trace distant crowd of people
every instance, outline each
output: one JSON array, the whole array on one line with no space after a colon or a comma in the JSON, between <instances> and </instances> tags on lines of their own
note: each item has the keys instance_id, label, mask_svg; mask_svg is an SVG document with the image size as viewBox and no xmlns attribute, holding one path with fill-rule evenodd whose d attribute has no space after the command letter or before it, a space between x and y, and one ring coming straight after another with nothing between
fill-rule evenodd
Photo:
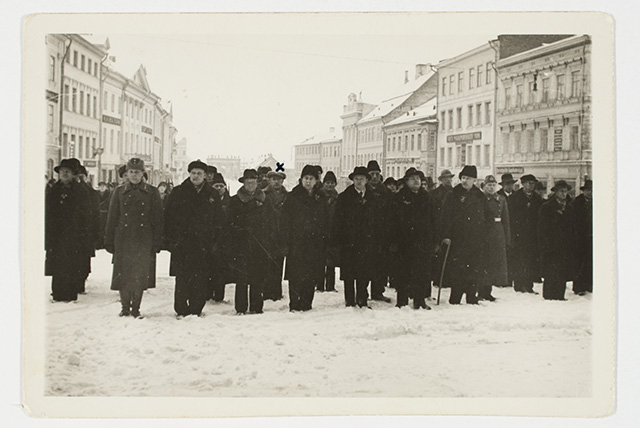
<instances>
[{"instance_id":1,"label":"distant crowd of people","mask_svg":"<svg viewBox=\"0 0 640 428\"><path fill-rule=\"evenodd\" d=\"M262 313L264 299L278 300L283 298L282 279L288 280L290 311L310 311L316 291L336 291L336 268L340 269L345 305L369 308L369 299L392 303L384 293L388 286L396 290L396 307L411 305L415 309L427 309L433 286L450 287L449 304L477 304L479 300L494 301L492 286L513 287L516 292L534 293L534 282L543 282L543 299L565 300L566 282L572 281L575 294L592 293L592 180L586 180L579 196L572 200L567 196L572 187L564 180L555 181L548 199L544 199L545 187L531 174L522 175L518 191L512 174L503 174L500 183L490 174L478 188L476 166L466 165L458 174L459 184L452 186L454 175L448 170L441 171L438 188L422 171L409 167L401 179L383 178L376 160L355 168L349 177L352 183L338 194L336 174L313 165L304 165L297 185L289 191L282 185L287 175L266 168L246 169L238 180L243 186L231 197L224 177L212 166L195 159L188 167L189 177L177 186L162 182L156 187L147 183L144 161L133 157L120 170L121 184L114 186L101 182L97 191L87 182L87 171L76 158L62 160L55 170L59 179L47 184L45 220L45 274L51 276L53 301L75 301L84 290L96 249L104 249L113 255L112 289L120 292L121 316L139 317L143 291L156 285L156 254L165 249L171 253L170 275L175 277L174 308L177 318L201 314L207 300L224 301L226 284L235 283L234 303L237 314Z\"/></svg>"}]
</instances>

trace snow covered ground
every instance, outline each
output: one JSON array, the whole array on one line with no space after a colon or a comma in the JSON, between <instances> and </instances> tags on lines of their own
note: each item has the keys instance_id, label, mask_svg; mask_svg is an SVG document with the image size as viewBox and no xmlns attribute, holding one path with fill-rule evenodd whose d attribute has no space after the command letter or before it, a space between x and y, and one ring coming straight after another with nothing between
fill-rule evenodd
<instances>
[{"instance_id":1,"label":"snow covered ground","mask_svg":"<svg viewBox=\"0 0 640 428\"><path fill-rule=\"evenodd\" d=\"M396 397L400 396L447 397L583 397L591 395L591 296L578 297L567 289L567 302L544 301L541 296L516 293L511 289L493 289L497 302L455 306L447 305L449 289L442 290L441 303L430 311L394 308L395 293L390 289L385 293L394 299L392 304L372 302L373 310L344 307L341 281L337 281L338 293L316 293L313 310L306 313L288 313L288 297L278 302L266 301L264 314L236 316L233 307L233 285L227 285L227 302L215 304L208 301L203 318L190 317L177 321L173 310L173 279L168 276L169 253L163 252L158 257L157 288L145 292L142 303L143 319L121 318L117 292L109 290L111 270L110 255L101 250L93 261L93 271L87 283L87 295L81 295L76 303L47 303L47 340L46 395L63 396L309 396Z\"/></svg>"}]
</instances>

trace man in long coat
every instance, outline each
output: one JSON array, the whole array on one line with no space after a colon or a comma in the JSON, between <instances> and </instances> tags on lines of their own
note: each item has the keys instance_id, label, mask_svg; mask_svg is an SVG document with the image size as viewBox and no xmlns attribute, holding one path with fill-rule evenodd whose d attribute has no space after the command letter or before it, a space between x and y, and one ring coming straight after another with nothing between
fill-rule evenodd
<instances>
[{"instance_id":1,"label":"man in long coat","mask_svg":"<svg viewBox=\"0 0 640 428\"><path fill-rule=\"evenodd\" d=\"M90 250L87 255L83 264L85 271L84 279L79 286L78 294L85 294L85 287L86 281L91 271L91 260L95 255L95 249L97 249L102 236L104 236L104 230L100 228L100 195L91 185L87 180L88 173L86 169L83 165L80 165L78 172L77 179L86 193L90 201L88 216L89 216L90 240Z\"/></svg>"},{"instance_id":2,"label":"man in long coat","mask_svg":"<svg viewBox=\"0 0 640 428\"><path fill-rule=\"evenodd\" d=\"M434 203L435 215L435 220L436 224L434 226L437 236L439 242L442 238L442 213L447 195L453 190L452 183L453 174L447 169L443 169L438 178L441 184L430 192L432 198ZM438 254L434 254L432 262L432 281L434 285L438 285L439 277L442 266L442 256ZM444 286L448 286L445 283Z\"/></svg>"},{"instance_id":3,"label":"man in long coat","mask_svg":"<svg viewBox=\"0 0 640 428\"><path fill-rule=\"evenodd\" d=\"M534 190L537 180L535 176L528 174L521 177L522 187L511 195L508 200L510 223L510 229L512 240L511 250L508 254L509 271L513 279L515 291L537 294L533 289L533 284L539 277L539 265L538 232L538 214L543 201Z\"/></svg>"},{"instance_id":4,"label":"man in long coat","mask_svg":"<svg viewBox=\"0 0 640 428\"><path fill-rule=\"evenodd\" d=\"M59 175L59 179L46 194L45 203L45 248L46 252L45 275L52 276L52 297L54 301L75 301L85 279L84 264L88 255L92 249L91 244L91 234L89 214L90 210L90 201L87 194L74 177L78 173L79 161L72 159L63 159L60 164L53 169Z\"/></svg>"},{"instance_id":5,"label":"man in long coat","mask_svg":"<svg viewBox=\"0 0 640 428\"><path fill-rule=\"evenodd\" d=\"M222 215L218 196L213 188L205 182L207 165L199 160L191 162L188 166L189 177L176 187L168 197L165 209L165 240L171 252L170 276L175 276L174 310L179 318L190 315L201 316L206 301L213 260L221 227Z\"/></svg>"},{"instance_id":6,"label":"man in long coat","mask_svg":"<svg viewBox=\"0 0 640 428\"><path fill-rule=\"evenodd\" d=\"M333 230L338 193L335 188L337 184L337 179L334 172L328 171L323 180L323 189L325 198L326 198L328 218L328 242L331 242L331 234ZM320 291L336 291L335 286L335 279L336 255L331 246L329 245L327 249L324 280L317 289Z\"/></svg>"},{"instance_id":7,"label":"man in long coat","mask_svg":"<svg viewBox=\"0 0 640 428\"><path fill-rule=\"evenodd\" d=\"M283 230L282 221L283 207L289 193L283 185L283 181L286 179L286 175L282 172L269 171L266 176L269 184L264 190L265 195L270 201L275 211L274 222L275 220L276 234L279 236L278 241L283 240ZM272 261L268 266L268 275L265 286L264 294L264 298L276 301L282 299L282 285L284 258L281 251L276 250L271 254Z\"/></svg>"},{"instance_id":8,"label":"man in long coat","mask_svg":"<svg viewBox=\"0 0 640 428\"><path fill-rule=\"evenodd\" d=\"M346 306L368 307L368 295L367 291L368 283L373 279L374 265L379 258L384 235L380 200L367 185L370 176L367 168L360 166L355 168L349 177L354 183L346 188L338 197L336 208L334 231L332 236L339 251L341 278L344 282Z\"/></svg>"},{"instance_id":9,"label":"man in long coat","mask_svg":"<svg viewBox=\"0 0 640 428\"><path fill-rule=\"evenodd\" d=\"M496 301L492 294L492 285L502 286L508 283L507 250L510 244L510 230L509 211L507 201L502 195L497 194L497 181L494 176L490 175L485 178L483 191L485 196L485 216L486 224L484 254L485 258L483 262L482 280L478 290L478 295L480 300Z\"/></svg>"},{"instance_id":10,"label":"man in long coat","mask_svg":"<svg viewBox=\"0 0 640 428\"><path fill-rule=\"evenodd\" d=\"M466 294L466 304L477 304L477 287L479 283L482 264L482 253L484 249L485 216L484 205L484 196L482 192L475 184L477 177L477 168L473 165L466 165L459 174L461 182L447 195L442 218L443 234L443 245L450 245L444 282L451 285L450 304L460 304L462 296Z\"/></svg>"},{"instance_id":11,"label":"man in long coat","mask_svg":"<svg viewBox=\"0 0 640 428\"><path fill-rule=\"evenodd\" d=\"M514 185L516 181L511 173L506 173L501 176L501 182L499 183L502 187L497 193L507 199L514 193Z\"/></svg>"},{"instance_id":12,"label":"man in long coat","mask_svg":"<svg viewBox=\"0 0 640 428\"><path fill-rule=\"evenodd\" d=\"M383 301L388 303L392 300L383 294L387 285L387 279L391 270L391 264L389 263L388 242L388 237L383 233L380 244L381 250L374 253L374 270L371 282L371 296L372 300ZM367 166L367 170L371 178L367 184L379 201L379 212L381 224L386 224L385 216L387 213L387 206L392 195L382 181L381 168L376 160L370 160Z\"/></svg>"},{"instance_id":13,"label":"man in long coat","mask_svg":"<svg viewBox=\"0 0 640 428\"><path fill-rule=\"evenodd\" d=\"M541 255L540 266L543 279L543 297L547 300L565 300L566 282L574 279L576 259L576 227L574 207L568 202L567 197L568 192L572 188L563 180L558 180L551 190L555 195L541 206L538 221L538 236Z\"/></svg>"},{"instance_id":14,"label":"man in long coat","mask_svg":"<svg viewBox=\"0 0 640 428\"><path fill-rule=\"evenodd\" d=\"M228 250L229 246L229 207L231 198L224 178L222 174L216 172L211 183L212 187L218 195L220 204L222 217L220 234L217 240L218 244L218 251L213 254L214 258L210 275L213 283L213 289L208 295L216 302L223 302L225 295L225 285L233 282L229 263L230 259Z\"/></svg>"},{"instance_id":15,"label":"man in long coat","mask_svg":"<svg viewBox=\"0 0 640 428\"><path fill-rule=\"evenodd\" d=\"M301 173L300 183L291 190L284 204L282 222L285 238L287 259L285 276L289 282L290 311L306 311L311 309L315 290L319 280L324 278L324 272L328 232L328 209L325 197L317 191L318 169L311 165L306 165Z\"/></svg>"},{"instance_id":16,"label":"man in long coat","mask_svg":"<svg viewBox=\"0 0 640 428\"><path fill-rule=\"evenodd\" d=\"M111 192L106 182L100 182L98 191L99 197L99 239L97 244L96 249L100 249L104 248L104 232L106 228L106 222L108 211L111 194Z\"/></svg>"},{"instance_id":17,"label":"man in long coat","mask_svg":"<svg viewBox=\"0 0 640 428\"><path fill-rule=\"evenodd\" d=\"M575 294L583 295L587 292L591 293L593 289L593 219L592 180L586 180L585 185L580 188L583 193L574 199L572 203L575 211L577 234L578 268L577 275L573 282L573 290Z\"/></svg>"},{"instance_id":18,"label":"man in long coat","mask_svg":"<svg viewBox=\"0 0 640 428\"><path fill-rule=\"evenodd\" d=\"M433 200L429 194L421 185L420 171L410 167L406 172L404 178L407 184L404 188L394 195L390 202L388 209L393 215L393 222L389 223L389 251L397 258L397 276L396 280L397 300L397 307L407 306L410 292L413 299L413 309L430 309L425 300L427 296L427 287L430 287L430 279L431 258L437 243L435 231L435 208Z\"/></svg>"},{"instance_id":19,"label":"man in long coat","mask_svg":"<svg viewBox=\"0 0 640 428\"><path fill-rule=\"evenodd\" d=\"M158 191L155 187L143 182L144 162L138 158L131 158L127 164L127 183L116 188L111 198L105 233L105 249L113 255L113 269L111 289L119 291L122 308L120 316L131 316L141 319L140 306L144 289L155 288L156 253L161 250L164 225L162 205Z\"/></svg>"},{"instance_id":20,"label":"man in long coat","mask_svg":"<svg viewBox=\"0 0 640 428\"><path fill-rule=\"evenodd\" d=\"M235 301L235 309L238 314L245 314L248 308L250 312L258 314L263 312L263 295L268 264L274 262L271 258L275 238L275 224L273 207L258 184L258 174L255 169L246 169L238 180L244 184L231 199L229 206L230 245L232 276L236 278Z\"/></svg>"}]
</instances>

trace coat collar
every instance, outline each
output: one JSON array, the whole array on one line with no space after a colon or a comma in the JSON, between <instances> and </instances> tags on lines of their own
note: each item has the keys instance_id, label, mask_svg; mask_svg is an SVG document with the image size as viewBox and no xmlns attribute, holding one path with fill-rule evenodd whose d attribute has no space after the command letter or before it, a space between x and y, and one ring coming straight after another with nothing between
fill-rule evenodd
<instances>
[{"instance_id":1,"label":"coat collar","mask_svg":"<svg viewBox=\"0 0 640 428\"><path fill-rule=\"evenodd\" d=\"M137 186L138 189L145 192L149 193L149 187L148 183L140 182ZM123 193L129 192L129 191L133 190L133 187L131 183L128 182L124 184L124 188Z\"/></svg>"},{"instance_id":2,"label":"coat collar","mask_svg":"<svg viewBox=\"0 0 640 428\"><path fill-rule=\"evenodd\" d=\"M254 199L261 203L265 202L266 196L263 190L258 187L255 192L251 194L242 186L237 192L239 199L244 203L249 202Z\"/></svg>"}]
</instances>

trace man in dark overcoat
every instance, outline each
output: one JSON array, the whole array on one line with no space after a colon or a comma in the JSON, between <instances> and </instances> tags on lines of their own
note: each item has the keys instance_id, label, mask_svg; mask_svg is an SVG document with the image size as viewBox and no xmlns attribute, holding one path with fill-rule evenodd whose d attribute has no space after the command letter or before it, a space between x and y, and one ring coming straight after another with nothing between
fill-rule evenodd
<instances>
[{"instance_id":1,"label":"man in dark overcoat","mask_svg":"<svg viewBox=\"0 0 640 428\"><path fill-rule=\"evenodd\" d=\"M212 267L221 227L222 215L218 196L212 187L205 182L207 166L204 162L197 160L189 163L188 167L189 177L176 187L168 197L165 209L165 239L171 255L170 275L175 277L174 309L178 317L193 315L200 316L207 300Z\"/></svg>"},{"instance_id":2,"label":"man in dark overcoat","mask_svg":"<svg viewBox=\"0 0 640 428\"><path fill-rule=\"evenodd\" d=\"M391 299L383 295L392 266L389 262L389 256L388 249L389 247L387 234L382 234L380 243L381 251L374 252L374 270L371 282L371 296L372 300L383 301L389 303ZM370 160L367 166L367 170L371 178L367 184L379 201L379 214L381 223L386 225L387 206L390 200L392 194L383 183L380 166L376 160Z\"/></svg>"},{"instance_id":3,"label":"man in dark overcoat","mask_svg":"<svg viewBox=\"0 0 640 428\"><path fill-rule=\"evenodd\" d=\"M81 164L78 171L77 179L87 194L90 201L89 211L90 243L91 249L87 255L84 262L85 275L78 291L79 294L85 294L85 287L86 281L91 271L91 260L95 255L95 250L98 246L101 240L101 235L104 236L104 229L101 230L100 225L100 195L91 185L87 180L88 174L86 168Z\"/></svg>"},{"instance_id":4,"label":"man in dark overcoat","mask_svg":"<svg viewBox=\"0 0 640 428\"><path fill-rule=\"evenodd\" d=\"M323 185L324 195L326 199L328 218L328 228L327 228L329 236L327 241L331 243L331 235L334 222L338 193L335 188L337 184L337 178L333 171L328 171L323 180ZM318 287L318 291L336 291L335 286L335 280L336 254L329 245L326 254L326 258L324 280Z\"/></svg>"},{"instance_id":5,"label":"man in dark overcoat","mask_svg":"<svg viewBox=\"0 0 640 428\"><path fill-rule=\"evenodd\" d=\"M565 180L558 180L551 190L555 193L552 198L541 206L538 219L538 236L540 252L540 269L543 280L543 297L547 300L565 300L566 282L574 279L576 259L576 221L574 207L567 201L567 195L571 187Z\"/></svg>"},{"instance_id":6,"label":"man in dark overcoat","mask_svg":"<svg viewBox=\"0 0 640 428\"><path fill-rule=\"evenodd\" d=\"M430 309L425 300L427 296L427 287L430 287L430 279L431 258L437 245L435 230L435 208L433 200L429 194L421 185L420 171L412 167L407 170L404 177L407 185L392 197L388 208L394 219L389 225L389 252L395 255L397 262L396 288L397 292L397 307L407 306L410 293L412 297L414 309Z\"/></svg>"},{"instance_id":7,"label":"man in dark overcoat","mask_svg":"<svg viewBox=\"0 0 640 428\"><path fill-rule=\"evenodd\" d=\"M278 243L284 238L282 226L282 216L284 204L289 193L283 185L286 175L282 172L269 171L266 176L269 184L264 190L265 195L269 200L275 211L274 216L277 238ZM282 285L284 257L277 245L272 248L277 249L271 254L272 261L268 266L268 275L265 286L264 294L264 298L276 301L282 299Z\"/></svg>"},{"instance_id":8,"label":"man in dark overcoat","mask_svg":"<svg viewBox=\"0 0 640 428\"><path fill-rule=\"evenodd\" d=\"M436 223L434 227L439 241L443 238L441 234L442 232L441 219L445 201L448 194L453 190L452 183L453 174L447 169L443 169L438 178L441 184L430 192L432 198L434 203L435 215L435 221ZM439 285L439 275L441 271L443 257L438 254L434 254L432 262L432 281L434 285Z\"/></svg>"},{"instance_id":9,"label":"man in dark overcoat","mask_svg":"<svg viewBox=\"0 0 640 428\"><path fill-rule=\"evenodd\" d=\"M282 222L285 238L287 259L285 276L289 283L290 311L306 311L311 309L315 290L319 280L324 278L328 229L328 208L325 197L318 192L316 185L318 178L318 169L311 165L305 165L301 173L300 183L291 190L284 204Z\"/></svg>"},{"instance_id":10,"label":"man in dark overcoat","mask_svg":"<svg viewBox=\"0 0 640 428\"><path fill-rule=\"evenodd\" d=\"M539 277L538 225L538 214L543 201L534 190L538 181L534 175L528 174L521 177L522 187L508 199L511 239L512 237L511 248L508 252L508 269L513 281L515 291L538 294L533 290L533 284Z\"/></svg>"},{"instance_id":11,"label":"man in dark overcoat","mask_svg":"<svg viewBox=\"0 0 640 428\"><path fill-rule=\"evenodd\" d=\"M106 182L100 182L98 190L99 198L99 239L95 249L104 249L104 232L106 228L106 222L108 211L111 194L111 191L108 186Z\"/></svg>"},{"instance_id":12,"label":"man in dark overcoat","mask_svg":"<svg viewBox=\"0 0 640 428\"><path fill-rule=\"evenodd\" d=\"M214 260L212 264L211 279L213 283L213 289L208 295L216 302L223 302L225 295L225 285L233 282L229 263L230 259L228 252L229 244L229 208L231 197L228 190L227 185L222 174L218 173L214 175L211 185L219 197L222 217L220 233L217 240L218 244L218 250L213 254Z\"/></svg>"},{"instance_id":13,"label":"man in dark overcoat","mask_svg":"<svg viewBox=\"0 0 640 428\"><path fill-rule=\"evenodd\" d=\"M258 172L254 169L246 169L238 180L244 184L231 199L229 204L230 250L232 257L232 276L236 278L235 301L235 309L238 314L245 314L248 308L250 312L258 314L263 312L263 295L268 264L273 262L271 256L276 237L275 228L274 209L264 192L258 185Z\"/></svg>"},{"instance_id":14,"label":"man in dark overcoat","mask_svg":"<svg viewBox=\"0 0 640 428\"><path fill-rule=\"evenodd\" d=\"M514 192L514 185L516 181L511 173L506 173L501 176L501 180L500 184L502 188L496 193L508 199Z\"/></svg>"},{"instance_id":15,"label":"man in dark overcoat","mask_svg":"<svg viewBox=\"0 0 640 428\"><path fill-rule=\"evenodd\" d=\"M492 294L492 285L503 286L508 283L507 250L510 244L510 223L507 199L497 193L497 181L493 175L485 176L483 192L485 196L485 216L486 224L485 243L483 253L485 257L482 266L482 280L478 290L478 296L480 300L496 301Z\"/></svg>"},{"instance_id":16,"label":"man in dark overcoat","mask_svg":"<svg viewBox=\"0 0 640 428\"><path fill-rule=\"evenodd\" d=\"M573 290L575 294L582 295L592 292L593 286L593 219L592 180L586 180L585 185L579 188L584 192L573 200L572 204L576 214L578 270L576 277L573 282Z\"/></svg>"},{"instance_id":17,"label":"man in dark overcoat","mask_svg":"<svg viewBox=\"0 0 640 428\"><path fill-rule=\"evenodd\" d=\"M381 206L379 199L367 184L370 176L366 167L359 166L349 175L349 179L353 181L338 197L336 208L334 230L332 236L339 253L341 278L344 282L346 306L368 307L368 296L367 289L369 282L373 279L374 265L380 256L384 235L384 225L380 214Z\"/></svg>"},{"instance_id":18,"label":"man in dark overcoat","mask_svg":"<svg viewBox=\"0 0 640 428\"><path fill-rule=\"evenodd\" d=\"M86 259L92 250L91 232L89 215L90 211L90 200L87 193L75 178L80 164L74 159L63 159L60 164L53 169L59 175L59 179L46 194L45 203L45 248L46 252L45 275L52 276L52 295L53 301L75 301L84 281Z\"/></svg>"},{"instance_id":19,"label":"man in dark overcoat","mask_svg":"<svg viewBox=\"0 0 640 428\"><path fill-rule=\"evenodd\" d=\"M105 233L105 249L113 255L113 269L111 289L119 291L122 308L120 316L131 316L141 319L140 306L144 289L155 288L156 254L162 249L162 238L164 230L164 221L161 200L157 189L142 181L145 166L144 161L138 158L131 158L127 164L127 183L116 188L111 198Z\"/></svg>"},{"instance_id":20,"label":"man in dark overcoat","mask_svg":"<svg viewBox=\"0 0 640 428\"><path fill-rule=\"evenodd\" d=\"M484 205L484 196L482 192L475 184L477 177L477 168L473 165L466 165L459 174L461 182L447 195L442 217L443 237L442 244L450 246L444 282L450 284L451 290L449 304L460 304L462 296L466 294L466 304L477 304L477 287L479 283L482 264L482 253L484 249L485 216Z\"/></svg>"}]
</instances>

